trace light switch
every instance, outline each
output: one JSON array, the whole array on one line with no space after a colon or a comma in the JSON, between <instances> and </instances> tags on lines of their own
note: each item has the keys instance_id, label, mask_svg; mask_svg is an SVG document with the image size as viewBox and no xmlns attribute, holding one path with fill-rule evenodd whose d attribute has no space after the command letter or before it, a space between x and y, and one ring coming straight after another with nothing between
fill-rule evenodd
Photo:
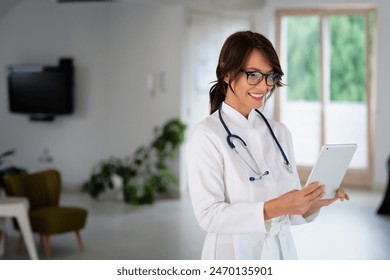
<instances>
[{"instance_id":1,"label":"light switch","mask_svg":"<svg viewBox=\"0 0 390 280\"><path fill-rule=\"evenodd\" d=\"M147 91L149 95L149 96L154 97L156 96L156 88L155 75L153 71L151 71L147 73L146 80Z\"/></svg>"}]
</instances>

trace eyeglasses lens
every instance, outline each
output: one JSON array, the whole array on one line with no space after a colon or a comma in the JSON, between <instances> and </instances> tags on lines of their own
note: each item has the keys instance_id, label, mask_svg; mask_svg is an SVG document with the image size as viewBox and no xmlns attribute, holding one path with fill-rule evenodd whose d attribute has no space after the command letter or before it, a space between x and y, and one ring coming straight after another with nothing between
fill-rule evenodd
<instances>
[{"instance_id":1,"label":"eyeglasses lens","mask_svg":"<svg viewBox=\"0 0 390 280\"><path fill-rule=\"evenodd\" d=\"M271 86L275 85L277 81L277 77L273 75L269 75L271 76L267 76L266 84L270 86Z\"/></svg>"},{"instance_id":2,"label":"eyeglasses lens","mask_svg":"<svg viewBox=\"0 0 390 280\"><path fill-rule=\"evenodd\" d=\"M260 83L263 80L264 76L266 77L266 84L269 86L273 86L277 83L278 79L277 77L273 75L264 75L260 73L256 72L257 73L251 73L247 78L249 84L252 85L256 85Z\"/></svg>"}]
</instances>

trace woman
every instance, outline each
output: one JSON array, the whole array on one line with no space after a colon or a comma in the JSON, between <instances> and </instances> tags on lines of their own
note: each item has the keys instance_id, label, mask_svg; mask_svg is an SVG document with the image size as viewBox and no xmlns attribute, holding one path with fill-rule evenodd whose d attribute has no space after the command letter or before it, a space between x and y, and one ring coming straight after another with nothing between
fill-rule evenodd
<instances>
[{"instance_id":1,"label":"woman","mask_svg":"<svg viewBox=\"0 0 390 280\"><path fill-rule=\"evenodd\" d=\"M328 205L337 200L350 199L340 188L333 199L322 200L325 187L318 182L313 183L302 190L296 168L290 132L283 124L265 119L257 109L262 107L276 88L282 86L281 78L283 74L277 54L270 41L260 34L247 31L235 33L228 37L222 48L216 72L217 80L210 90L210 103L211 115L198 124L194 129L187 145L187 162L190 193L195 213L200 225L207 233L201 259L297 259L296 252L290 231L290 224L302 224L313 220L321 207Z\"/></svg>"}]
</instances>

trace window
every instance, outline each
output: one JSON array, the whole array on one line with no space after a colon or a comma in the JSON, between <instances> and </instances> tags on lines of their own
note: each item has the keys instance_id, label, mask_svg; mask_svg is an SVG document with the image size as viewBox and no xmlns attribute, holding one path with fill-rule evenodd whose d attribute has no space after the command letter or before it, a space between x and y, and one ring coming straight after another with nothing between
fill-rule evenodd
<instances>
[{"instance_id":1,"label":"window","mask_svg":"<svg viewBox=\"0 0 390 280\"><path fill-rule=\"evenodd\" d=\"M369 186L371 181L373 130L373 92L372 87L374 74L372 65L374 61L375 10L371 8L357 9L334 9L286 10L277 10L277 45L285 75L284 81L288 85L280 89L275 105L275 118L287 124L292 132L295 146L296 159L302 181L306 179L322 144L341 143L358 143L358 149L352 161L344 182L350 185Z\"/></svg>"}]
</instances>

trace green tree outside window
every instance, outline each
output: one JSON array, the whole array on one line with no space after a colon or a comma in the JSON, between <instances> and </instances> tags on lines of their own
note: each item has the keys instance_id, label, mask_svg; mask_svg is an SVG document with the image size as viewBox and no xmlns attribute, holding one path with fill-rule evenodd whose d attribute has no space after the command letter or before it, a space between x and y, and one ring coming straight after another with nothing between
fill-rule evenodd
<instances>
[{"instance_id":1,"label":"green tree outside window","mask_svg":"<svg viewBox=\"0 0 390 280\"><path fill-rule=\"evenodd\" d=\"M355 102L364 103L366 100L366 75L365 71L366 53L365 44L366 40L365 35L365 22L363 16L350 16L331 16L328 18L330 37L330 101L337 102ZM320 28L320 18L317 16L291 16L287 18L287 47L288 51L287 62L287 97L289 101L319 101L321 89L320 48L319 44Z\"/></svg>"}]
</instances>

